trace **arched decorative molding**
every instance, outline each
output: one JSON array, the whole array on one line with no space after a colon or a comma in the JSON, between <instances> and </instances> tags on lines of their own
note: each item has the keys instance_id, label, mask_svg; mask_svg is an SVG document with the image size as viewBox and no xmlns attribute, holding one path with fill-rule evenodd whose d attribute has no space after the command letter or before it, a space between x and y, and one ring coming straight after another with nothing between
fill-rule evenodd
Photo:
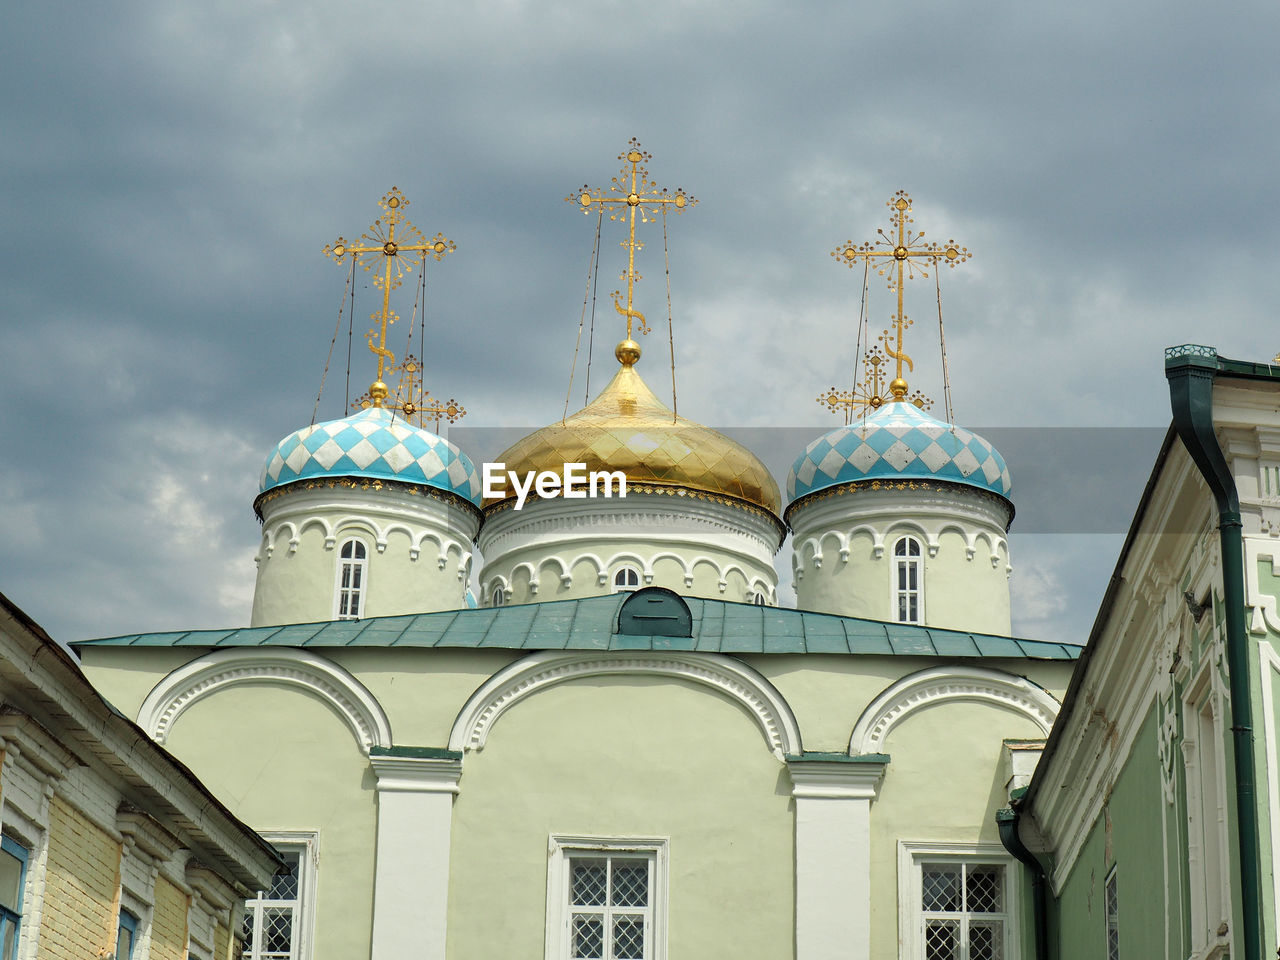
<instances>
[{"instance_id":1,"label":"arched decorative molding","mask_svg":"<svg viewBox=\"0 0 1280 960\"><path fill-rule=\"evenodd\" d=\"M1001 706L1028 717L1047 736L1060 708L1059 702L1044 689L1022 677L990 669L970 667L938 667L921 671L901 679L882 692L864 711L854 727L848 752L853 756L886 752L886 740L894 727L912 713L926 706L949 700L962 700L984 702Z\"/></svg>"},{"instance_id":2,"label":"arched decorative molding","mask_svg":"<svg viewBox=\"0 0 1280 960\"><path fill-rule=\"evenodd\" d=\"M450 733L449 750L482 750L490 731L500 716L522 699L561 682L592 676L661 675L707 686L742 704L755 718L772 752L778 759L803 753L798 724L786 700L761 674L741 662L722 655L638 652L625 656L578 653L543 652L530 655L500 670L473 693L458 715Z\"/></svg>"},{"instance_id":3,"label":"arched decorative molding","mask_svg":"<svg viewBox=\"0 0 1280 960\"><path fill-rule=\"evenodd\" d=\"M362 751L367 755L373 746L388 747L393 743L389 720L373 694L348 672L333 662L306 651L289 648L233 648L207 654L171 672L152 689L140 708L137 723L158 743L164 744L178 717L193 704L225 687L256 682L271 682L297 687L313 694L331 705L347 723Z\"/></svg>"}]
</instances>

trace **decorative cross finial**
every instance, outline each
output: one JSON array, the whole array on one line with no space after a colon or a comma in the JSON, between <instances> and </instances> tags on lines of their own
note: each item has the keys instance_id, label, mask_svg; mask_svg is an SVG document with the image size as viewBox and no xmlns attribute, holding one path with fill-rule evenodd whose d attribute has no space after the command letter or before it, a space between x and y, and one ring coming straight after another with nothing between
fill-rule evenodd
<instances>
[{"instance_id":1,"label":"decorative cross finial","mask_svg":"<svg viewBox=\"0 0 1280 960\"><path fill-rule=\"evenodd\" d=\"M866 352L864 362L864 377L861 385L849 391L841 391L833 386L815 399L834 413L838 409L843 409L846 425L851 424L856 409L861 408L877 409L893 398L886 395L882 367L889 361L877 344ZM932 405L932 400L916 390L908 399L920 409L929 409Z\"/></svg>"},{"instance_id":2,"label":"decorative cross finial","mask_svg":"<svg viewBox=\"0 0 1280 960\"><path fill-rule=\"evenodd\" d=\"M633 137L625 151L617 158L626 162L619 175L614 177L608 192L586 186L566 198L567 202L578 204L586 215L597 206L615 221L626 215L629 227L628 239L620 244L628 249L628 263L626 271L618 277L627 283L626 308L620 304L621 292L616 290L612 294L616 311L627 318L627 341L632 342L633 320L638 320L641 334L649 330L644 314L634 309L634 285L642 276L635 271L635 252L644 246L636 241L636 216L638 211L642 222L647 223L656 218L670 205L678 213L696 204L696 199L679 188L671 195L666 188L659 189L642 164L652 159L650 154L642 150L639 141ZM634 351L638 358L638 346Z\"/></svg>"},{"instance_id":3,"label":"decorative cross finial","mask_svg":"<svg viewBox=\"0 0 1280 960\"><path fill-rule=\"evenodd\" d=\"M370 315L377 326L369 331L367 338L369 348L378 358L377 379L370 387L367 397L371 406L383 406L389 391L383 378L387 365L395 363L395 355L386 347L387 329L398 318L389 305L390 292L401 285L403 276L425 262L427 255L438 261L457 247L440 232L431 241L403 215L403 211L410 203L396 186L378 202L385 212L360 238L366 245L349 245L341 235L335 242L324 247L324 254L341 263L348 255L370 273L381 262L381 274L375 273L374 284L382 289L383 297L381 311ZM378 346L374 344L375 333L378 337Z\"/></svg>"},{"instance_id":4,"label":"decorative cross finial","mask_svg":"<svg viewBox=\"0 0 1280 960\"><path fill-rule=\"evenodd\" d=\"M893 321L896 331L896 341L893 333L886 331L882 337L887 355L897 361L895 378L889 385L892 401L907 400L907 383L903 376L903 364L913 371L913 362L904 350L904 330L911 323L903 309L903 279L914 279L917 269L922 277L929 277L924 265L932 264L935 270L942 261L952 268L972 257L969 251L949 239L945 245L923 243L924 231L912 232L907 226L912 223L910 197L903 191L899 191L886 203L892 209L891 223L896 229L896 241L881 229L877 231L881 239L858 246L848 241L831 252L831 256L851 268L861 259L874 266L882 276L888 275L888 288L897 292L897 311Z\"/></svg>"},{"instance_id":5,"label":"decorative cross finial","mask_svg":"<svg viewBox=\"0 0 1280 960\"><path fill-rule=\"evenodd\" d=\"M466 415L466 409L453 398L443 401L430 401L430 394L422 388L422 362L412 354L406 354L402 362L391 368L391 372L400 374L399 384L393 396L379 404L374 401L372 390L355 401L351 407L366 409L372 406L380 406L400 412L408 422L424 428L428 419L434 418L436 433L440 428L440 422L442 418L452 424Z\"/></svg>"}]
</instances>

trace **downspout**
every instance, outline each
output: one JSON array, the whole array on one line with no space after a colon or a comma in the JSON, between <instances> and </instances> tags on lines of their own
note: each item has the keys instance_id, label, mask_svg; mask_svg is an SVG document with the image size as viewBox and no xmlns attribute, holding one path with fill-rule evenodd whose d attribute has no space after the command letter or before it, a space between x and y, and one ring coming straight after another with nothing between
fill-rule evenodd
<instances>
[{"instance_id":1,"label":"downspout","mask_svg":"<svg viewBox=\"0 0 1280 960\"><path fill-rule=\"evenodd\" d=\"M1166 376L1169 381L1174 427L1213 494L1219 517L1226 632L1226 658L1228 667L1238 829L1238 856L1243 928L1240 940L1244 960L1262 960L1261 892L1255 762L1245 610L1242 527L1237 488L1213 429L1212 388L1219 366L1216 350L1204 347L1184 346L1166 349Z\"/></svg>"},{"instance_id":2,"label":"downspout","mask_svg":"<svg viewBox=\"0 0 1280 960\"><path fill-rule=\"evenodd\" d=\"M1032 877L1033 919L1035 938L1035 960L1049 960L1046 900L1047 876L1041 863L1022 841L1019 834L1020 811L1017 804L1021 797L1015 797L1009 807L997 811L996 819L1001 842L1009 853L1029 868Z\"/></svg>"}]
</instances>

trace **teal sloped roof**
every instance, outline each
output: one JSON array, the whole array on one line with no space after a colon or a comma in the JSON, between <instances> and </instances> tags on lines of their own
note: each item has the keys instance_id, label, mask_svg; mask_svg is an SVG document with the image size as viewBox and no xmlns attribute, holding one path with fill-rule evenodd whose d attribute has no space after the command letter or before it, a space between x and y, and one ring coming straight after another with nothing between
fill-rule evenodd
<instances>
[{"instance_id":1,"label":"teal sloped roof","mask_svg":"<svg viewBox=\"0 0 1280 960\"><path fill-rule=\"evenodd\" d=\"M692 637L617 634L618 612L627 594L607 596L480 609L466 609L401 616L251 628L138 634L82 641L72 646L184 646L206 648L246 646L511 649L532 650L690 651L731 654L814 654L1075 660L1080 656L1080 646L973 633L709 599L683 598L692 616Z\"/></svg>"}]
</instances>

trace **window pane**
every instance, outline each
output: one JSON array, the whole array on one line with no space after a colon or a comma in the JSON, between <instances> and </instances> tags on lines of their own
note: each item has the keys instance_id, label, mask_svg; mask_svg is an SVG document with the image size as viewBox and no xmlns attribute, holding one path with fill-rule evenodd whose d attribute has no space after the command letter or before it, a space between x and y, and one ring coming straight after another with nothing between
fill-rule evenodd
<instances>
[{"instance_id":1,"label":"window pane","mask_svg":"<svg viewBox=\"0 0 1280 960\"><path fill-rule=\"evenodd\" d=\"M949 920L929 920L925 926L925 960L960 960L958 922Z\"/></svg>"},{"instance_id":2,"label":"window pane","mask_svg":"<svg viewBox=\"0 0 1280 960\"><path fill-rule=\"evenodd\" d=\"M911 590L916 590L918 585L918 569L915 564L911 564L906 568L907 572L907 588Z\"/></svg>"},{"instance_id":3,"label":"window pane","mask_svg":"<svg viewBox=\"0 0 1280 960\"><path fill-rule=\"evenodd\" d=\"M6 919L3 926L3 932L2 941L0 941L0 956L5 960L16 960L16 947L17 927L13 922Z\"/></svg>"},{"instance_id":4,"label":"window pane","mask_svg":"<svg viewBox=\"0 0 1280 960\"><path fill-rule=\"evenodd\" d=\"M923 866L922 877L922 907L927 911L959 912L962 908L961 893L961 876L960 867L937 864L931 864Z\"/></svg>"},{"instance_id":5,"label":"window pane","mask_svg":"<svg viewBox=\"0 0 1280 960\"><path fill-rule=\"evenodd\" d=\"M283 853L282 857L286 865L273 878L270 890L266 895L266 899L281 900L293 900L298 898L298 873L300 857L299 853Z\"/></svg>"},{"instance_id":6,"label":"window pane","mask_svg":"<svg viewBox=\"0 0 1280 960\"><path fill-rule=\"evenodd\" d=\"M341 588L344 590L350 589L351 585L352 565L348 564L343 564L341 572Z\"/></svg>"},{"instance_id":7,"label":"window pane","mask_svg":"<svg viewBox=\"0 0 1280 960\"><path fill-rule=\"evenodd\" d=\"M121 926L118 932L118 937L116 951L116 956L117 960L129 960L132 956L133 935L131 931Z\"/></svg>"},{"instance_id":8,"label":"window pane","mask_svg":"<svg viewBox=\"0 0 1280 960\"><path fill-rule=\"evenodd\" d=\"M572 904L583 906L603 906L606 902L607 878L607 861L602 859L572 859Z\"/></svg>"},{"instance_id":9,"label":"window pane","mask_svg":"<svg viewBox=\"0 0 1280 960\"><path fill-rule=\"evenodd\" d=\"M589 960L598 960L603 957L604 936L603 931L603 918L599 916L574 915L573 920L573 941L572 958L589 958Z\"/></svg>"},{"instance_id":10,"label":"window pane","mask_svg":"<svg viewBox=\"0 0 1280 960\"><path fill-rule=\"evenodd\" d=\"M644 918L640 916L619 916L614 919L613 935L614 945L613 957L617 960L643 960L645 955L644 946Z\"/></svg>"},{"instance_id":11,"label":"window pane","mask_svg":"<svg viewBox=\"0 0 1280 960\"><path fill-rule=\"evenodd\" d=\"M4 906L15 913L20 913L21 883L23 862L5 849L0 854L0 906Z\"/></svg>"},{"instance_id":12,"label":"window pane","mask_svg":"<svg viewBox=\"0 0 1280 960\"><path fill-rule=\"evenodd\" d=\"M262 957L289 957L293 938L293 908L264 908L262 912L263 932L262 930Z\"/></svg>"},{"instance_id":13,"label":"window pane","mask_svg":"<svg viewBox=\"0 0 1280 960\"><path fill-rule=\"evenodd\" d=\"M613 888L611 905L643 907L647 905L648 879L648 861L637 861L619 860L613 862Z\"/></svg>"},{"instance_id":14,"label":"window pane","mask_svg":"<svg viewBox=\"0 0 1280 960\"><path fill-rule=\"evenodd\" d=\"M356 564L351 571L352 587L357 590L360 589L362 577L362 567Z\"/></svg>"},{"instance_id":15,"label":"window pane","mask_svg":"<svg viewBox=\"0 0 1280 960\"><path fill-rule=\"evenodd\" d=\"M354 545L354 557L357 559L366 559L366 549L363 542L356 541Z\"/></svg>"},{"instance_id":16,"label":"window pane","mask_svg":"<svg viewBox=\"0 0 1280 960\"><path fill-rule=\"evenodd\" d=\"M997 913L1002 912L1002 879L1003 869L998 866L970 866L967 871L966 882L967 908L970 912Z\"/></svg>"},{"instance_id":17,"label":"window pane","mask_svg":"<svg viewBox=\"0 0 1280 960\"><path fill-rule=\"evenodd\" d=\"M969 960L1003 960L1003 924L998 921L972 921L969 928Z\"/></svg>"}]
</instances>

